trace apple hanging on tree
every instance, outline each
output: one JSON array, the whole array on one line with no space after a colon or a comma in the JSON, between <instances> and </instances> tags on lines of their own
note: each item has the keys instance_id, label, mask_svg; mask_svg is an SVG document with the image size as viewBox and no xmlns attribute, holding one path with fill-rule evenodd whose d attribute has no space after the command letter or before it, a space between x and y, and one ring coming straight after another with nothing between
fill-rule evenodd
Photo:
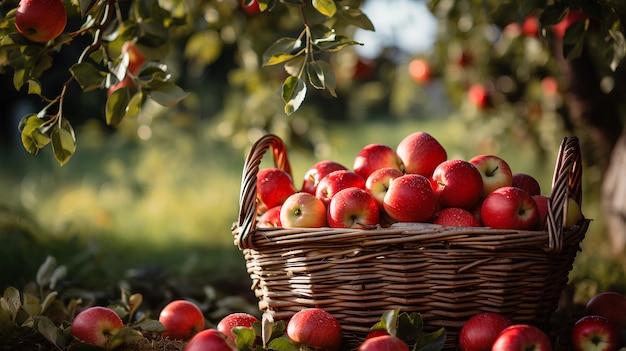
<instances>
[{"instance_id":1,"label":"apple hanging on tree","mask_svg":"<svg viewBox=\"0 0 626 351\"><path fill-rule=\"evenodd\" d=\"M67 22L67 15L66 10L61 0L21 0L18 5L15 17L15 25L18 32L31 41L39 43L44 43L58 37L65 29Z\"/></svg>"}]
</instances>

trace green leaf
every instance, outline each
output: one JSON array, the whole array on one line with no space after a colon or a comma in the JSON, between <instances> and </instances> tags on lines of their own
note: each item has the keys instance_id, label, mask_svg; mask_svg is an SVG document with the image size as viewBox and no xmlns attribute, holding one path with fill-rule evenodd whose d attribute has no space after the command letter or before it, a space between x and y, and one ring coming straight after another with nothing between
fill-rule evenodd
<instances>
[{"instance_id":1,"label":"green leaf","mask_svg":"<svg viewBox=\"0 0 626 351\"><path fill-rule=\"evenodd\" d=\"M53 129L51 133L51 142L54 155L57 160L60 164L62 166L67 163L76 150L76 142L75 135L73 129L67 120L63 119L61 126Z\"/></svg>"},{"instance_id":2,"label":"green leaf","mask_svg":"<svg viewBox=\"0 0 626 351\"><path fill-rule=\"evenodd\" d=\"M616 70L626 56L626 40L623 32L616 30L609 30L609 34L613 42L611 51L612 53L609 58L610 60L609 66L612 71Z\"/></svg>"},{"instance_id":3,"label":"green leaf","mask_svg":"<svg viewBox=\"0 0 626 351\"><path fill-rule=\"evenodd\" d=\"M164 82L156 86L152 86L152 89L148 90L147 95L153 100L159 104L166 107L170 107L174 106L178 103L183 99L189 95L189 93L184 91L184 90L173 82L169 81L168 82Z\"/></svg>"},{"instance_id":4,"label":"green leaf","mask_svg":"<svg viewBox=\"0 0 626 351\"><path fill-rule=\"evenodd\" d=\"M306 58L303 56L298 56L291 60L286 62L284 66L285 71L292 76L299 76L303 68L303 65L305 65Z\"/></svg>"},{"instance_id":5,"label":"green leaf","mask_svg":"<svg viewBox=\"0 0 626 351\"><path fill-rule=\"evenodd\" d=\"M26 71L25 69L16 69L14 72L13 78L13 82L14 88L18 91L20 91L23 86L25 81Z\"/></svg>"},{"instance_id":6,"label":"green leaf","mask_svg":"<svg viewBox=\"0 0 626 351\"><path fill-rule=\"evenodd\" d=\"M398 335L401 339L410 344L417 340L419 336L422 331L423 325L423 320L420 314L415 312L410 314L403 312L398 315Z\"/></svg>"},{"instance_id":7,"label":"green leaf","mask_svg":"<svg viewBox=\"0 0 626 351\"><path fill-rule=\"evenodd\" d=\"M563 56L568 59L573 59L579 57L582 53L586 31L586 21L578 21L571 24L567 29L563 37Z\"/></svg>"},{"instance_id":8,"label":"green leaf","mask_svg":"<svg viewBox=\"0 0 626 351\"><path fill-rule=\"evenodd\" d=\"M374 330L386 330L389 334L393 336L397 336L397 325L398 315L400 310L398 307L397 309L389 310L383 313L380 321L375 324L371 329Z\"/></svg>"},{"instance_id":9,"label":"green leaf","mask_svg":"<svg viewBox=\"0 0 626 351\"><path fill-rule=\"evenodd\" d=\"M256 337L254 332L251 328L239 326L232 328L232 332L235 337L236 345L239 350L247 350L251 349L254 344Z\"/></svg>"},{"instance_id":10,"label":"green leaf","mask_svg":"<svg viewBox=\"0 0 626 351\"><path fill-rule=\"evenodd\" d=\"M29 317L41 315L42 311L39 299L35 296L29 293L24 293L23 295L23 299L22 310L26 312Z\"/></svg>"},{"instance_id":11,"label":"green leaf","mask_svg":"<svg viewBox=\"0 0 626 351\"><path fill-rule=\"evenodd\" d=\"M58 340L62 338L59 328L48 318L44 316L37 316L33 318L37 321L37 330L49 341L55 345L57 345Z\"/></svg>"},{"instance_id":12,"label":"green leaf","mask_svg":"<svg viewBox=\"0 0 626 351\"><path fill-rule=\"evenodd\" d=\"M101 72L94 66L90 63L83 62L72 65L69 69L71 73L81 87L81 89L86 92L93 90L98 89L103 86L104 80L106 77L106 73Z\"/></svg>"},{"instance_id":13,"label":"green leaf","mask_svg":"<svg viewBox=\"0 0 626 351\"><path fill-rule=\"evenodd\" d=\"M52 291L45 297L41 304L41 310L43 314L47 309L57 297L58 293L57 291Z\"/></svg>"},{"instance_id":14,"label":"green leaf","mask_svg":"<svg viewBox=\"0 0 626 351\"><path fill-rule=\"evenodd\" d=\"M16 320L15 319L22 305L21 303L20 294L19 290L13 287L8 287L4 292L2 300L2 308L6 309L10 314L12 320Z\"/></svg>"},{"instance_id":15,"label":"green leaf","mask_svg":"<svg viewBox=\"0 0 626 351\"><path fill-rule=\"evenodd\" d=\"M438 351L442 350L445 342L446 337L445 328L440 328L439 330L431 333L426 334L420 337L415 345L414 350L421 351Z\"/></svg>"},{"instance_id":16,"label":"green leaf","mask_svg":"<svg viewBox=\"0 0 626 351\"><path fill-rule=\"evenodd\" d=\"M52 274L57 266L57 261L52 255L48 255L45 260L40 266L36 274L36 280L37 284L41 287L47 286L49 284Z\"/></svg>"},{"instance_id":17,"label":"green leaf","mask_svg":"<svg viewBox=\"0 0 626 351\"><path fill-rule=\"evenodd\" d=\"M27 81L28 85L28 94L37 95L41 96L42 88L41 90L41 85L39 81L35 79L30 79Z\"/></svg>"},{"instance_id":18,"label":"green leaf","mask_svg":"<svg viewBox=\"0 0 626 351\"><path fill-rule=\"evenodd\" d=\"M288 37L284 37L279 39L267 48L263 55L263 65L268 66L275 65L289 60L297 56L300 51L304 49L304 44L302 40Z\"/></svg>"},{"instance_id":19,"label":"green leaf","mask_svg":"<svg viewBox=\"0 0 626 351\"><path fill-rule=\"evenodd\" d=\"M358 27L362 29L371 31L375 31L375 27L369 18L363 13L361 9L355 8L344 8L340 6L337 13L334 17L341 21Z\"/></svg>"},{"instance_id":20,"label":"green leaf","mask_svg":"<svg viewBox=\"0 0 626 351\"><path fill-rule=\"evenodd\" d=\"M47 135L42 133L41 129L45 121L34 114L32 114L24 117L19 124L19 128L21 131L21 137L22 143L26 151L32 154L37 154L39 150L49 143L50 139Z\"/></svg>"},{"instance_id":21,"label":"green leaf","mask_svg":"<svg viewBox=\"0 0 626 351\"><path fill-rule=\"evenodd\" d=\"M316 44L320 42L329 41L334 41L336 38L336 31L333 29L321 24L315 24L310 27L310 32L313 39L313 43Z\"/></svg>"},{"instance_id":22,"label":"green leaf","mask_svg":"<svg viewBox=\"0 0 626 351\"><path fill-rule=\"evenodd\" d=\"M127 87L123 87L116 90L108 97L105 108L106 124L115 126L118 125L124 117L126 113L127 106L130 100L130 89Z\"/></svg>"},{"instance_id":23,"label":"green leaf","mask_svg":"<svg viewBox=\"0 0 626 351\"><path fill-rule=\"evenodd\" d=\"M144 339L143 335L138 331L129 327L123 327L114 335L110 338L105 348L107 351L112 350L120 346L123 342L129 343L140 340Z\"/></svg>"},{"instance_id":24,"label":"green leaf","mask_svg":"<svg viewBox=\"0 0 626 351\"><path fill-rule=\"evenodd\" d=\"M315 9L320 13L327 17L333 17L337 11L337 7L334 1L332 0L312 0L312 4Z\"/></svg>"},{"instance_id":25,"label":"green leaf","mask_svg":"<svg viewBox=\"0 0 626 351\"><path fill-rule=\"evenodd\" d=\"M267 349L271 350L282 351L296 351L300 350L285 336L281 336L283 337L276 338L272 340L271 341L268 345Z\"/></svg>"},{"instance_id":26,"label":"green leaf","mask_svg":"<svg viewBox=\"0 0 626 351\"><path fill-rule=\"evenodd\" d=\"M305 84L303 80L296 77L290 76L284 82L282 88L282 97L285 104L285 113L289 115L298 110L305 98L307 89Z\"/></svg>"},{"instance_id":27,"label":"green leaf","mask_svg":"<svg viewBox=\"0 0 626 351\"><path fill-rule=\"evenodd\" d=\"M314 62L310 62L306 64L306 69L307 75L309 79L309 83L314 87L321 90L325 89L324 77L324 73L322 67L318 63Z\"/></svg>"},{"instance_id":28,"label":"green leaf","mask_svg":"<svg viewBox=\"0 0 626 351\"><path fill-rule=\"evenodd\" d=\"M338 97L335 91L336 87L336 81L334 72L331 66L328 62L322 61L317 61L317 63L322 69L323 74L324 78L324 83L326 88L333 97Z\"/></svg>"},{"instance_id":29,"label":"green leaf","mask_svg":"<svg viewBox=\"0 0 626 351\"><path fill-rule=\"evenodd\" d=\"M335 52L347 46L352 45L363 45L363 44L355 41L346 37L341 35L337 35L335 39L331 41L321 41L314 44L320 50L326 52Z\"/></svg>"},{"instance_id":30,"label":"green leaf","mask_svg":"<svg viewBox=\"0 0 626 351\"><path fill-rule=\"evenodd\" d=\"M153 332L160 333L166 331L167 329L162 323L157 320L153 319L149 319L141 322L136 326L141 330L148 332Z\"/></svg>"}]
</instances>

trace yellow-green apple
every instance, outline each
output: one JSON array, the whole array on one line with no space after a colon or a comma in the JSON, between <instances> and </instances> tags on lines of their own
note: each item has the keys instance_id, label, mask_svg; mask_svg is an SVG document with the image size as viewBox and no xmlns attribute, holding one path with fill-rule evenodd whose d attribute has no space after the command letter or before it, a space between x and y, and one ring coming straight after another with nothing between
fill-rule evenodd
<instances>
[{"instance_id":1,"label":"yellow-green apple","mask_svg":"<svg viewBox=\"0 0 626 351\"><path fill-rule=\"evenodd\" d=\"M517 187L524 190L532 196L541 194L541 190L540 185L536 178L531 175L524 173L515 173L512 177L512 186Z\"/></svg>"},{"instance_id":2,"label":"yellow-green apple","mask_svg":"<svg viewBox=\"0 0 626 351\"><path fill-rule=\"evenodd\" d=\"M480 223L473 213L465 209L457 207L449 207L440 209L436 214L434 219L432 223L444 226L469 227L476 227L480 226Z\"/></svg>"},{"instance_id":3,"label":"yellow-green apple","mask_svg":"<svg viewBox=\"0 0 626 351\"><path fill-rule=\"evenodd\" d=\"M252 323L259 322L259 319L255 316L251 314L243 312L235 312L227 315L220 320L216 326L217 330L221 332L234 342L236 343L236 337L232 330L236 327L252 328Z\"/></svg>"},{"instance_id":4,"label":"yellow-green apple","mask_svg":"<svg viewBox=\"0 0 626 351\"><path fill-rule=\"evenodd\" d=\"M583 217L579 203L572 197L568 197L567 210L567 214L565 220L565 228L567 228L578 223Z\"/></svg>"},{"instance_id":5,"label":"yellow-green apple","mask_svg":"<svg viewBox=\"0 0 626 351\"><path fill-rule=\"evenodd\" d=\"M82 311L72 320L70 330L72 335L83 342L89 344L112 349L120 345L123 340L118 338L112 339L124 326L124 324L119 316L110 308L99 306L93 306Z\"/></svg>"},{"instance_id":6,"label":"yellow-green apple","mask_svg":"<svg viewBox=\"0 0 626 351\"><path fill-rule=\"evenodd\" d=\"M522 189L514 187L503 187L495 190L489 195L484 200L481 207L481 219L484 226L499 229L528 230L533 230L537 227L539 219L539 211L536 203L532 196Z\"/></svg>"},{"instance_id":7,"label":"yellow-green apple","mask_svg":"<svg viewBox=\"0 0 626 351\"><path fill-rule=\"evenodd\" d=\"M18 5L15 15L15 25L18 32L28 39L34 42L43 43L56 38L64 31L67 21L67 15L66 10L61 0L21 0Z\"/></svg>"},{"instance_id":8,"label":"yellow-green apple","mask_svg":"<svg viewBox=\"0 0 626 351\"><path fill-rule=\"evenodd\" d=\"M280 213L282 205L278 205L271 208L259 216L257 223L257 228L278 228L282 226L280 220Z\"/></svg>"},{"instance_id":9,"label":"yellow-green apple","mask_svg":"<svg viewBox=\"0 0 626 351\"><path fill-rule=\"evenodd\" d=\"M512 172L510 167L505 160L495 155L486 154L482 154L473 157L468 162L472 163L479 171L482 177L483 183L483 188L482 197L484 198L494 190L504 186L512 186Z\"/></svg>"},{"instance_id":10,"label":"yellow-green apple","mask_svg":"<svg viewBox=\"0 0 626 351\"><path fill-rule=\"evenodd\" d=\"M409 351L410 349L406 343L401 339L395 336L389 335L383 335L367 339L359 345L357 351Z\"/></svg>"},{"instance_id":11,"label":"yellow-green apple","mask_svg":"<svg viewBox=\"0 0 626 351\"><path fill-rule=\"evenodd\" d=\"M297 312L288 320L286 333L289 339L301 350L307 350L312 349L316 350L339 351L342 345L342 330L339 321L330 313L320 308L306 308Z\"/></svg>"},{"instance_id":12,"label":"yellow-green apple","mask_svg":"<svg viewBox=\"0 0 626 351\"><path fill-rule=\"evenodd\" d=\"M159 315L159 322L161 322L167 330L162 333L163 337L180 340L188 340L200 331L205 329L205 321L203 313L197 305L190 301L186 300L175 300L168 303L161 311Z\"/></svg>"},{"instance_id":13,"label":"yellow-green apple","mask_svg":"<svg viewBox=\"0 0 626 351\"><path fill-rule=\"evenodd\" d=\"M326 206L318 197L306 192L296 192L287 198L281 207L280 216L281 226L289 228L317 228L327 226L327 221Z\"/></svg>"},{"instance_id":14,"label":"yellow-green apple","mask_svg":"<svg viewBox=\"0 0 626 351\"><path fill-rule=\"evenodd\" d=\"M184 349L184 351L238 351L238 350L233 341L230 340L225 334L214 328L206 329L196 334L187 344Z\"/></svg>"},{"instance_id":15,"label":"yellow-green apple","mask_svg":"<svg viewBox=\"0 0 626 351\"><path fill-rule=\"evenodd\" d=\"M461 351L491 351L493 345L500 332L513 324L512 320L503 314L492 312L480 312L469 318L463 325L459 333L459 344Z\"/></svg>"},{"instance_id":16,"label":"yellow-green apple","mask_svg":"<svg viewBox=\"0 0 626 351\"><path fill-rule=\"evenodd\" d=\"M389 146L382 144L369 144L360 150L355 159L353 165L353 171L361 176L365 179L374 171L381 168L394 168L400 170L402 169L401 162L395 150Z\"/></svg>"},{"instance_id":17,"label":"yellow-green apple","mask_svg":"<svg viewBox=\"0 0 626 351\"><path fill-rule=\"evenodd\" d=\"M396 148L396 152L402 163L404 173L411 173L423 175L427 178L431 176L434 170L439 164L447 159L447 153L444 147L433 137L428 133L419 131L408 135L402 139Z\"/></svg>"},{"instance_id":18,"label":"yellow-green apple","mask_svg":"<svg viewBox=\"0 0 626 351\"><path fill-rule=\"evenodd\" d=\"M330 202L331 198L338 192L344 189L352 187L363 189L365 189L365 179L353 171L347 170L339 170L331 172L321 179L316 190L316 195L326 206Z\"/></svg>"},{"instance_id":19,"label":"yellow-green apple","mask_svg":"<svg viewBox=\"0 0 626 351\"><path fill-rule=\"evenodd\" d=\"M369 191L358 188L347 188L340 191L333 196L328 206L327 215L328 226L336 228L354 228L363 229L370 228L378 224L380 219L378 204Z\"/></svg>"},{"instance_id":20,"label":"yellow-green apple","mask_svg":"<svg viewBox=\"0 0 626 351\"><path fill-rule=\"evenodd\" d=\"M543 195L535 195L531 197L535 200L539 213L539 217L537 229L540 230L544 230L546 227L546 220L548 213L549 209L550 197Z\"/></svg>"},{"instance_id":21,"label":"yellow-green apple","mask_svg":"<svg viewBox=\"0 0 626 351\"><path fill-rule=\"evenodd\" d=\"M257 194L259 213L262 213L273 207L283 204L283 203L288 197L296 192L296 190L290 174L278 168L263 168L258 171L256 184L257 188Z\"/></svg>"},{"instance_id":22,"label":"yellow-green apple","mask_svg":"<svg viewBox=\"0 0 626 351\"><path fill-rule=\"evenodd\" d=\"M316 189L321 179L331 172L338 170L347 170L347 167L337 162L328 160L319 161L309 168L305 173L302 185L301 190L302 191L310 193L314 195L316 194Z\"/></svg>"},{"instance_id":23,"label":"yellow-green apple","mask_svg":"<svg viewBox=\"0 0 626 351\"><path fill-rule=\"evenodd\" d=\"M429 179L424 176L417 174L405 174L392 180L383 201L383 208L386 214L395 221L400 222L425 222L431 219L438 207L437 198L430 185Z\"/></svg>"},{"instance_id":24,"label":"yellow-green apple","mask_svg":"<svg viewBox=\"0 0 626 351\"><path fill-rule=\"evenodd\" d=\"M389 187L391 180L405 174L403 172L395 168L382 168L373 172L367 177L365 185L366 189L370 192L377 202L380 208L382 209L384 197Z\"/></svg>"},{"instance_id":25,"label":"yellow-green apple","mask_svg":"<svg viewBox=\"0 0 626 351\"><path fill-rule=\"evenodd\" d=\"M607 318L596 315L589 315L581 318L575 323L571 331L572 345L575 351L616 351L620 349L622 345L622 341L619 328Z\"/></svg>"},{"instance_id":26,"label":"yellow-green apple","mask_svg":"<svg viewBox=\"0 0 626 351\"><path fill-rule=\"evenodd\" d=\"M470 210L474 208L481 199L483 192L483 183L482 176L478 169L471 163L460 159L443 161L435 169L430 179L432 188L438 199L441 207L458 207Z\"/></svg>"},{"instance_id":27,"label":"yellow-green apple","mask_svg":"<svg viewBox=\"0 0 626 351\"><path fill-rule=\"evenodd\" d=\"M493 351L524 351L528 350L539 351L551 351L552 349L551 343L549 338L541 329L529 324L514 324L504 329L497 337L491 349Z\"/></svg>"},{"instance_id":28,"label":"yellow-green apple","mask_svg":"<svg viewBox=\"0 0 626 351\"><path fill-rule=\"evenodd\" d=\"M626 296L620 293L612 291L607 291L596 294L587 303L585 309L587 315L597 315L605 317L620 328L626 330Z\"/></svg>"}]
</instances>

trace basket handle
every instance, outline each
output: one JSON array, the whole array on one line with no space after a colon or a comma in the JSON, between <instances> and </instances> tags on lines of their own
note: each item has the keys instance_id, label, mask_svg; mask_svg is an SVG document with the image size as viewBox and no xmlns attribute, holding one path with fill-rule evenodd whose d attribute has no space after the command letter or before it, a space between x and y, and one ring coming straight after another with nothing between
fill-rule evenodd
<instances>
[{"instance_id":1,"label":"basket handle","mask_svg":"<svg viewBox=\"0 0 626 351\"><path fill-rule=\"evenodd\" d=\"M262 159L267 150L271 148L274 163L276 167L292 175L291 167L287 155L287 150L282 140L277 136L273 134L266 134L254 143L248 153L243 170L239 201L240 210L238 220L239 233L238 244L239 248L248 248L252 246L251 234L255 231L257 213L256 188L257 176Z\"/></svg>"},{"instance_id":2,"label":"basket handle","mask_svg":"<svg viewBox=\"0 0 626 351\"><path fill-rule=\"evenodd\" d=\"M568 197L573 197L582 207L582 158L579 143L579 139L575 136L564 138L561 144L557 158L552 184L552 189L549 204L549 208L547 218L547 230L549 235L548 251L559 253L562 249L564 238L564 230L567 217L568 207Z\"/></svg>"}]
</instances>

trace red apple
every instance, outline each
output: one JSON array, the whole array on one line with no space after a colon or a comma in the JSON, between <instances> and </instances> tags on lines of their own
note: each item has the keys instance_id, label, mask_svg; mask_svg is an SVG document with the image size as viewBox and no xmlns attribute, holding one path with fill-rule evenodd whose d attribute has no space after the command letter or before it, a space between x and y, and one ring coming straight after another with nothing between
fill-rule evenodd
<instances>
[{"instance_id":1,"label":"red apple","mask_svg":"<svg viewBox=\"0 0 626 351\"><path fill-rule=\"evenodd\" d=\"M187 300L174 300L167 304L161 311L159 315L159 320L168 330L162 333L163 337L181 340L188 340L196 334L205 328L205 321L203 313L197 305Z\"/></svg>"},{"instance_id":2,"label":"red apple","mask_svg":"<svg viewBox=\"0 0 626 351\"><path fill-rule=\"evenodd\" d=\"M383 335L367 339L362 343L358 346L358 351L410 351L408 345L401 339L397 337L390 335Z\"/></svg>"},{"instance_id":3,"label":"red apple","mask_svg":"<svg viewBox=\"0 0 626 351\"><path fill-rule=\"evenodd\" d=\"M256 184L257 186L257 198L259 202L259 212L262 213L275 206L282 205L283 203L288 197L296 192L296 190L290 174L278 168L265 168L258 171Z\"/></svg>"},{"instance_id":4,"label":"red apple","mask_svg":"<svg viewBox=\"0 0 626 351\"><path fill-rule=\"evenodd\" d=\"M548 336L540 329L534 326L527 324L515 324L504 329L496 339L490 351L524 351L528 350L539 351L551 351L552 347Z\"/></svg>"},{"instance_id":5,"label":"red apple","mask_svg":"<svg viewBox=\"0 0 626 351\"><path fill-rule=\"evenodd\" d=\"M470 227L479 227L480 223L473 213L465 209L457 207L448 207L440 210L435 214L435 218L433 221L434 224L445 226Z\"/></svg>"},{"instance_id":6,"label":"red apple","mask_svg":"<svg viewBox=\"0 0 626 351\"><path fill-rule=\"evenodd\" d=\"M123 328L124 324L118 315L110 308L98 306L93 306L82 311L72 320L70 330L73 336L85 343L102 347L107 347L107 349L112 349L118 346L124 340L118 339L111 340L115 334Z\"/></svg>"},{"instance_id":7,"label":"red apple","mask_svg":"<svg viewBox=\"0 0 626 351\"><path fill-rule=\"evenodd\" d=\"M18 32L28 39L35 42L43 43L56 38L64 31L67 21L67 15L66 10L61 0L21 0L18 5L15 15L15 25Z\"/></svg>"},{"instance_id":8,"label":"red apple","mask_svg":"<svg viewBox=\"0 0 626 351\"><path fill-rule=\"evenodd\" d=\"M144 64L147 62L148 58L142 53L134 42L125 42L122 47L122 55L128 55L128 65L126 69L126 75L123 80L116 84L112 86L108 89L108 97L115 91L123 87L128 87L135 90L135 82L133 79L133 75L137 75L140 71Z\"/></svg>"},{"instance_id":9,"label":"red apple","mask_svg":"<svg viewBox=\"0 0 626 351\"><path fill-rule=\"evenodd\" d=\"M327 220L330 227L339 228L354 228L363 229L372 227L379 223L379 209L378 204L372 195L368 191L358 188L348 188L340 191L334 195L329 204L327 212Z\"/></svg>"},{"instance_id":10,"label":"red apple","mask_svg":"<svg viewBox=\"0 0 626 351\"><path fill-rule=\"evenodd\" d=\"M320 199L310 193L302 192L297 192L288 197L282 205L280 215L280 221L283 227L292 228L317 228L327 226L326 211L326 206Z\"/></svg>"},{"instance_id":11,"label":"red apple","mask_svg":"<svg viewBox=\"0 0 626 351\"><path fill-rule=\"evenodd\" d=\"M512 186L512 172L507 162L498 156L486 154L482 154L471 158L468 162L472 163L479 171L482 177L483 183L483 188L482 197L484 198L494 190L501 187L508 186Z\"/></svg>"},{"instance_id":12,"label":"red apple","mask_svg":"<svg viewBox=\"0 0 626 351\"><path fill-rule=\"evenodd\" d=\"M473 164L463 160L448 160L441 163L435 168L430 180L432 188L438 199L442 207L458 207L466 209L473 209L481 199L483 192L483 180L480 172Z\"/></svg>"},{"instance_id":13,"label":"red apple","mask_svg":"<svg viewBox=\"0 0 626 351\"><path fill-rule=\"evenodd\" d=\"M316 189L318 185L320 180L328 174L333 171L340 170L348 170L345 166L339 163L333 161L327 160L323 160L316 163L308 169L305 173L301 190L302 191L310 193L314 195L316 194Z\"/></svg>"},{"instance_id":14,"label":"red apple","mask_svg":"<svg viewBox=\"0 0 626 351\"><path fill-rule=\"evenodd\" d=\"M581 21L586 19L586 14L582 10L578 9L572 9L570 8L565 16L561 21L551 27L556 37L561 38L564 36L566 31L569 26L576 22Z\"/></svg>"},{"instance_id":15,"label":"red apple","mask_svg":"<svg viewBox=\"0 0 626 351\"><path fill-rule=\"evenodd\" d=\"M381 168L394 168L400 170L402 169L401 162L394 149L386 145L380 144L369 144L360 151L355 158L353 168L354 172L358 174L365 179L374 171Z\"/></svg>"},{"instance_id":16,"label":"red apple","mask_svg":"<svg viewBox=\"0 0 626 351\"><path fill-rule=\"evenodd\" d=\"M514 324L508 317L501 314L492 312L482 312L474 315L464 323L459 333L459 343L461 351L490 351L498 335L506 328Z\"/></svg>"},{"instance_id":17,"label":"red apple","mask_svg":"<svg viewBox=\"0 0 626 351\"><path fill-rule=\"evenodd\" d=\"M605 317L620 328L626 329L626 296L620 293L611 291L608 291L599 293L593 297L587 302L585 310L588 315L597 315Z\"/></svg>"},{"instance_id":18,"label":"red apple","mask_svg":"<svg viewBox=\"0 0 626 351\"><path fill-rule=\"evenodd\" d=\"M225 335L231 340L235 343L237 339L232 331L232 329L236 327L240 327L251 328L252 324L260 321L257 317L251 314L243 312L235 312L229 314L221 319L216 326L217 330L221 332Z\"/></svg>"},{"instance_id":19,"label":"red apple","mask_svg":"<svg viewBox=\"0 0 626 351\"><path fill-rule=\"evenodd\" d=\"M512 186L522 189L532 196L541 194L541 190L540 185L536 178L528 174L522 173L515 173L512 177Z\"/></svg>"},{"instance_id":20,"label":"red apple","mask_svg":"<svg viewBox=\"0 0 626 351\"><path fill-rule=\"evenodd\" d=\"M487 108L490 104L490 97L484 85L479 83L475 83L470 86L468 92L468 99L471 104L475 107L479 109L483 109Z\"/></svg>"},{"instance_id":21,"label":"red apple","mask_svg":"<svg viewBox=\"0 0 626 351\"><path fill-rule=\"evenodd\" d=\"M538 37L539 31L538 32L539 24L539 20L537 15L532 14L527 16L524 20L522 24L522 32L525 36L532 37Z\"/></svg>"},{"instance_id":22,"label":"red apple","mask_svg":"<svg viewBox=\"0 0 626 351\"><path fill-rule=\"evenodd\" d=\"M502 187L494 191L488 196L484 200L481 207L481 218L483 225L497 229L533 230L537 227L539 219L539 211L534 199L524 190L514 187Z\"/></svg>"},{"instance_id":23,"label":"red apple","mask_svg":"<svg viewBox=\"0 0 626 351\"><path fill-rule=\"evenodd\" d=\"M425 60L420 58L416 58L411 60L408 66L409 75L415 83L419 84L423 84L428 82L430 78L430 71L428 62Z\"/></svg>"},{"instance_id":24,"label":"red apple","mask_svg":"<svg viewBox=\"0 0 626 351\"><path fill-rule=\"evenodd\" d=\"M403 165L405 173L410 173L419 174L428 178L431 176L434 170L439 164L447 159L447 155L446 151L443 147L436 139L426 132L415 132L402 139L396 148L396 152Z\"/></svg>"},{"instance_id":25,"label":"red apple","mask_svg":"<svg viewBox=\"0 0 626 351\"><path fill-rule=\"evenodd\" d=\"M622 342L619 328L605 317L593 315L583 317L576 322L571 332L572 338L572 344L575 351L616 351L621 348Z\"/></svg>"},{"instance_id":26,"label":"red apple","mask_svg":"<svg viewBox=\"0 0 626 351\"><path fill-rule=\"evenodd\" d=\"M242 7L247 14L252 15L256 15L260 13L260 7L258 1L259 0L241 0L241 3Z\"/></svg>"},{"instance_id":27,"label":"red apple","mask_svg":"<svg viewBox=\"0 0 626 351\"><path fill-rule=\"evenodd\" d=\"M371 173L369 177L366 180L365 188L370 192L377 202L382 210L384 197L388 190L391 180L401 176L405 173L397 169L393 168L381 168Z\"/></svg>"},{"instance_id":28,"label":"red apple","mask_svg":"<svg viewBox=\"0 0 626 351\"><path fill-rule=\"evenodd\" d=\"M184 351L238 351L238 350L234 343L224 334L218 330L213 328L209 329L206 329L194 335L184 348Z\"/></svg>"},{"instance_id":29,"label":"red apple","mask_svg":"<svg viewBox=\"0 0 626 351\"><path fill-rule=\"evenodd\" d=\"M383 329L375 329L377 330L373 330L367 334L365 340L380 336L389 335L390 335L388 331Z\"/></svg>"},{"instance_id":30,"label":"red apple","mask_svg":"<svg viewBox=\"0 0 626 351\"><path fill-rule=\"evenodd\" d=\"M316 190L316 196L326 205L328 205L332 197L341 190L352 187L363 189L365 189L365 179L353 171L347 170L338 170L330 173L321 179Z\"/></svg>"},{"instance_id":31,"label":"red apple","mask_svg":"<svg viewBox=\"0 0 626 351\"><path fill-rule=\"evenodd\" d=\"M271 208L258 217L257 228L278 228L282 226L280 219L280 214L282 205L278 205L280 206L275 206Z\"/></svg>"},{"instance_id":32,"label":"red apple","mask_svg":"<svg viewBox=\"0 0 626 351\"><path fill-rule=\"evenodd\" d=\"M383 209L393 220L401 222L426 222L434 215L437 209L437 198L430 185L428 178L418 174L405 174L390 181L389 188L383 200Z\"/></svg>"},{"instance_id":33,"label":"red apple","mask_svg":"<svg viewBox=\"0 0 626 351\"><path fill-rule=\"evenodd\" d=\"M295 313L289 320L287 326L287 337L303 350L307 347L329 351L340 351L342 343L342 331L338 320L331 313L319 308L306 308Z\"/></svg>"},{"instance_id":34,"label":"red apple","mask_svg":"<svg viewBox=\"0 0 626 351\"><path fill-rule=\"evenodd\" d=\"M535 195L531 197L534 199L538 209L539 217L537 229L540 230L544 230L546 227L546 219L548 214L550 197L543 195Z\"/></svg>"}]
</instances>

